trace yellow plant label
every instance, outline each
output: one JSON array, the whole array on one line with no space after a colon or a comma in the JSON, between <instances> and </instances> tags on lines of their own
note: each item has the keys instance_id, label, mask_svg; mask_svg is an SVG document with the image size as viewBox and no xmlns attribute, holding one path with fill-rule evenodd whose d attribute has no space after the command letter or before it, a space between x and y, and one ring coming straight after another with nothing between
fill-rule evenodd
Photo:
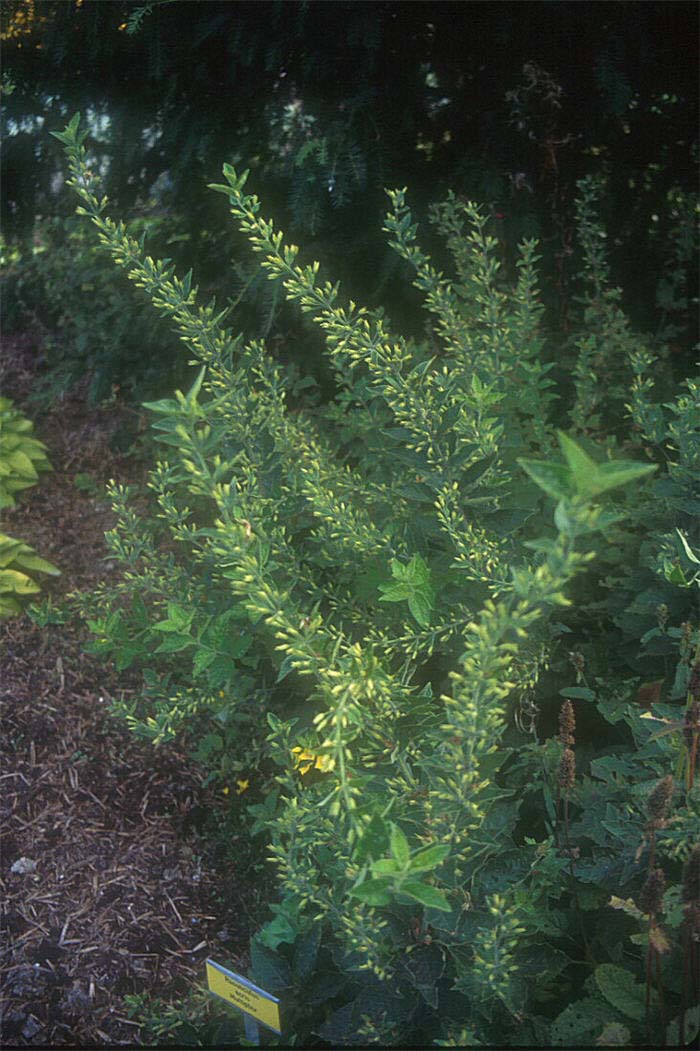
<instances>
[{"instance_id":1,"label":"yellow plant label","mask_svg":"<svg viewBox=\"0 0 700 1051\"><path fill-rule=\"evenodd\" d=\"M206 963L207 979L209 991L242 1011L276 1033L281 1034L279 1007L279 1000L255 985L247 979L225 968L207 958Z\"/></svg>"}]
</instances>

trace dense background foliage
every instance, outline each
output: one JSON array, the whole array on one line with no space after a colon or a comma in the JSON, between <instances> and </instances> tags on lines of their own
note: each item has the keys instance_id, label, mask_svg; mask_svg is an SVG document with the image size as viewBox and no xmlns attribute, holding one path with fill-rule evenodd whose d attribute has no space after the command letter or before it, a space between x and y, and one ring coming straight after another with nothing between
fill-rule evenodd
<instances>
[{"instance_id":1,"label":"dense background foliage","mask_svg":"<svg viewBox=\"0 0 700 1051\"><path fill-rule=\"evenodd\" d=\"M656 295L666 231L663 205L669 190L696 188L698 103L693 62L683 62L688 40L698 37L695 4L602 4L595 11L578 3L163 3L8 0L1 13L4 59L3 236L21 255L24 265L6 276L24 309L63 334L51 355L65 377L67 359L93 360L95 397L105 397L115 381L132 387L142 353L132 333L124 332L118 285L107 295L89 253L76 254L76 233L45 131L79 109L91 118L93 159L121 216L137 219L151 230L151 250L195 266L203 287L237 303L237 324L247 332L277 336L276 353L286 361L311 358L322 382L333 385L322 364L321 345L244 256L241 241L226 227L222 202L200 191L218 173L222 160L251 167L259 191L275 219L340 278L351 297L401 313L403 326L421 330L420 302L381 237L385 186L409 185L419 209L450 190L489 207L505 262L513 267L516 243L524 236L538 236L547 245L545 294L555 308L549 323L567 326L573 244L573 199L576 179L602 165L608 174L603 220L616 217L610 247L615 281L624 273L624 306L634 323L651 330L666 320L669 290ZM149 323L150 366L140 378L152 391L169 389L176 380L166 333ZM89 355L80 300L98 288L104 325L93 326ZM675 337L680 353L693 344L686 318ZM82 260L69 282L70 257Z\"/></svg>"},{"instance_id":2,"label":"dense background foliage","mask_svg":"<svg viewBox=\"0 0 700 1051\"><path fill-rule=\"evenodd\" d=\"M5 82L11 160L36 172L30 189L8 182L3 273L19 325L31 316L47 328L49 396L86 368L94 373L92 394L147 398L159 447L146 491L110 487L118 523L106 540L123 578L72 601L89 623L93 650L139 678L140 690L113 710L159 749L176 736L187 742L209 782L235 791L220 821L250 829L252 866L275 869L279 890L252 943L252 977L282 997L286 1041L397 1044L652 1044L692 1039L698 1027L700 644L700 387L692 374L697 354L697 104L692 71L677 60L698 13L689 5L582 5L34 3L7 4L2 33L15 52ZM195 1039L216 1042L186 1005L153 1020L154 1031L181 1039L184 1016ZM80 217L72 218L59 158L38 118L43 115L66 150ZM199 370L189 375L174 330ZM57 134L77 103L87 113Z\"/></svg>"}]
</instances>

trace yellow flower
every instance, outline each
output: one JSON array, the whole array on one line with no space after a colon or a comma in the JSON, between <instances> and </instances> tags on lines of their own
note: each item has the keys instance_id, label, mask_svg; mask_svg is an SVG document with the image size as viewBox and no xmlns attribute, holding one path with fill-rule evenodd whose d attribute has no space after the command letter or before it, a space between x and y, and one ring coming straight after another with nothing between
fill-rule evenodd
<instances>
[{"instance_id":1,"label":"yellow flower","mask_svg":"<svg viewBox=\"0 0 700 1051\"><path fill-rule=\"evenodd\" d=\"M248 790L249 786L249 779L243 780L236 780L237 787L236 792L239 795Z\"/></svg>"},{"instance_id":2,"label":"yellow flower","mask_svg":"<svg viewBox=\"0 0 700 1051\"><path fill-rule=\"evenodd\" d=\"M299 772L302 777L310 773L310 771L315 770L325 773L331 772L335 767L335 761L331 756L324 754L318 754L298 746L292 749L295 767Z\"/></svg>"}]
</instances>

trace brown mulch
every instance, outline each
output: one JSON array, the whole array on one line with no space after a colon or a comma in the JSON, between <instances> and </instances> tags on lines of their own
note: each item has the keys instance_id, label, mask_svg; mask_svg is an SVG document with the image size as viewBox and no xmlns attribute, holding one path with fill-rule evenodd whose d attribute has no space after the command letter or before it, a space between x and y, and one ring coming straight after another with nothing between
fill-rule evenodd
<instances>
[{"instance_id":1,"label":"brown mulch","mask_svg":"<svg viewBox=\"0 0 700 1051\"><path fill-rule=\"evenodd\" d=\"M3 987L1 1045L136 1044L144 1042L139 1023L128 1016L124 995L137 993L172 1001L204 985L204 959L210 955L245 972L247 945L257 900L216 857L191 817L221 805L213 788L202 787L202 771L175 746L155 748L131 735L109 712L109 699L128 693L139 685L83 651L87 628L73 622L40 627L26 616L0 623L2 727L0 789L0 978ZM98 486L110 477L131 481L144 468L111 450L110 439L120 422L119 409L87 411L80 391L58 402L37 426L37 434L48 446L53 467L5 518L3 529L29 543L62 569L62 577L41 583L43 595L91 587L119 570L106 556L102 533L114 523L106 500L76 488L75 475L88 473ZM30 337L6 345L2 377L3 393L22 404L36 371L37 348Z\"/></svg>"}]
</instances>

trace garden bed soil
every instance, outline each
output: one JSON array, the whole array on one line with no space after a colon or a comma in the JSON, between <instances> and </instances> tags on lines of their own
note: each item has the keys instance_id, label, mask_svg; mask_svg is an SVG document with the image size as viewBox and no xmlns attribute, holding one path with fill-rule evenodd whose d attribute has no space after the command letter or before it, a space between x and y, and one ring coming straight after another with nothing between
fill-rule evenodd
<instances>
[{"instance_id":1,"label":"garden bed soil","mask_svg":"<svg viewBox=\"0 0 700 1051\"><path fill-rule=\"evenodd\" d=\"M138 1044L144 1042L139 1022L130 1016L124 996L135 993L173 1003L204 984L204 959L211 954L245 971L254 902L246 897L245 881L222 867L209 843L200 836L191 815L214 811L221 801L214 789L202 786L202 771L175 746L155 747L134 737L109 712L110 699L135 689L137 684L84 651L87 628L74 622L41 626L24 616L0 622L1 700L0 887L3 899L0 921L0 978L3 986L1 1045ZM117 406L87 410L83 391L77 389L54 403L38 422L35 434L46 443L53 469L6 514L2 529L26 542L61 569L61 577L41 580L43 596L90 588L118 573L105 548L103 535L115 522L101 485L111 477L130 483L146 473L134 458L114 452L110 441L129 411ZM35 419L31 405L22 405L31 389L41 356L36 340L29 336L5 341L0 389ZM95 481L88 493L74 484L78 474Z\"/></svg>"}]
</instances>

